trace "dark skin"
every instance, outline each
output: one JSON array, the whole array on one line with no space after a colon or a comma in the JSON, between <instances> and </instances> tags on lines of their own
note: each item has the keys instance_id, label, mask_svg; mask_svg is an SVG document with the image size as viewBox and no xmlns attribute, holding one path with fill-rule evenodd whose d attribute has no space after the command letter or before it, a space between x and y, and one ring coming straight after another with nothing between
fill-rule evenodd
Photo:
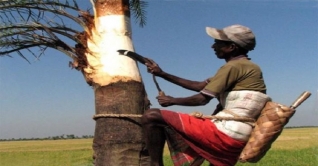
<instances>
[{"instance_id":1,"label":"dark skin","mask_svg":"<svg viewBox=\"0 0 318 166\"><path fill-rule=\"evenodd\" d=\"M167 125L163 118L159 109L153 109L146 110L142 118L142 124L145 137L146 144L148 149L151 160L151 166L163 166L163 152L165 141L165 136L163 127ZM166 80L170 82L192 91L199 92L207 85L206 81L193 81L178 77L168 73L164 71L152 60L148 58L149 62L145 64L149 72ZM175 105L186 106L199 106L206 105L213 98L210 96L204 95L201 93L194 94L196 95L185 97L158 96L157 99L160 105L164 107ZM224 59L226 62L239 55L246 54L247 52L241 49L235 44L227 41L215 40L215 43L211 47L215 52L216 56L220 59Z\"/></svg>"}]
</instances>

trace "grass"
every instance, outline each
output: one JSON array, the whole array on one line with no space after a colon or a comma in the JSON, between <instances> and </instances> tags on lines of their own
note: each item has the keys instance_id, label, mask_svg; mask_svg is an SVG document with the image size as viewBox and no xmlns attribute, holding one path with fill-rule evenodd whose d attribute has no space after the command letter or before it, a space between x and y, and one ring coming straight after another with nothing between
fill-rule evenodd
<instances>
[{"instance_id":1,"label":"grass","mask_svg":"<svg viewBox=\"0 0 318 166\"><path fill-rule=\"evenodd\" d=\"M14 141L0 142L0 165L3 166L92 166L92 149L91 147L92 143L92 139L76 139L72 140L54 140L32 141Z\"/></svg>"},{"instance_id":2,"label":"grass","mask_svg":"<svg viewBox=\"0 0 318 166\"><path fill-rule=\"evenodd\" d=\"M0 142L0 166L92 166L92 139L75 139L71 140L55 140L33 141L12 141ZM314 166L318 165L318 128L296 128L292 129L285 129L278 139L276 140L271 149L261 161L255 164L247 163L238 163L237 166L286 166L284 165L293 166ZM166 166L171 166L173 165L170 159L168 150L166 150L164 160ZM207 161L202 166L208 166Z\"/></svg>"}]
</instances>

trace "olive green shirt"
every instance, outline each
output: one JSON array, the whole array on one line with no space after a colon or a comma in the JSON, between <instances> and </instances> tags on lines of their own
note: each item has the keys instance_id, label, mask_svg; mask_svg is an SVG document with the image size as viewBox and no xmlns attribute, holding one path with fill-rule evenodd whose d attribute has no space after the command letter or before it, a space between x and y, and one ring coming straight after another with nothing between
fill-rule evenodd
<instances>
[{"instance_id":1,"label":"olive green shirt","mask_svg":"<svg viewBox=\"0 0 318 166\"><path fill-rule=\"evenodd\" d=\"M201 92L206 95L213 97L219 97L219 95L225 92L230 91L248 90L257 91L261 92L266 93L266 86L264 82L263 75L260 67L252 62L244 56L239 56L229 61L218 70L216 74L212 77L208 79L207 84Z\"/></svg>"}]
</instances>

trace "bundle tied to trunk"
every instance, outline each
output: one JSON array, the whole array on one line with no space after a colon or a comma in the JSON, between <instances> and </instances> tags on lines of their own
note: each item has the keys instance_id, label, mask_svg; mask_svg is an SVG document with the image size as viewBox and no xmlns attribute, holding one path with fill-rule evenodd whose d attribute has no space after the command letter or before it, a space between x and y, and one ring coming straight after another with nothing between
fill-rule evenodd
<instances>
[{"instance_id":1,"label":"bundle tied to trunk","mask_svg":"<svg viewBox=\"0 0 318 166\"><path fill-rule=\"evenodd\" d=\"M288 122L290 118L294 115L296 107L297 107L310 96L310 92L305 92L289 107L285 106L271 101L267 102L256 122L255 126L247 143L240 155L239 160L241 162L248 162L255 163L259 161L266 153L271 147L272 144L277 138L281 133L284 127Z\"/></svg>"}]
</instances>

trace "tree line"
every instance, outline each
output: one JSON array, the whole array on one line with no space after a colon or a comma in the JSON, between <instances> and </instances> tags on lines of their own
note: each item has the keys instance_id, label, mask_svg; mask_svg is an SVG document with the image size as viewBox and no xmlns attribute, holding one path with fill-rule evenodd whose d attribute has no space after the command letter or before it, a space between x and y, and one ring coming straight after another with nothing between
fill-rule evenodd
<instances>
[{"instance_id":1,"label":"tree line","mask_svg":"<svg viewBox=\"0 0 318 166\"><path fill-rule=\"evenodd\" d=\"M34 138L36 137L28 138L14 138L4 139L0 139L0 141L18 141L35 140L58 140L75 139L86 139L95 137L92 135L87 135L77 136L73 134L66 135L68 134L61 134L63 135L52 136L41 138ZM299 128L314 128L318 127L318 126L288 126L284 128L286 129Z\"/></svg>"},{"instance_id":2,"label":"tree line","mask_svg":"<svg viewBox=\"0 0 318 166\"><path fill-rule=\"evenodd\" d=\"M317 128L318 126L286 126L288 127L283 127L287 129L298 128Z\"/></svg>"},{"instance_id":3,"label":"tree line","mask_svg":"<svg viewBox=\"0 0 318 166\"><path fill-rule=\"evenodd\" d=\"M14 138L4 139L0 139L0 141L18 141L35 140L57 140L74 139L83 139L92 138L95 136L91 135L87 135L77 136L73 134L68 134L70 135L65 134L61 134L63 135L52 136L41 138L34 138L36 137L28 138Z\"/></svg>"}]
</instances>

